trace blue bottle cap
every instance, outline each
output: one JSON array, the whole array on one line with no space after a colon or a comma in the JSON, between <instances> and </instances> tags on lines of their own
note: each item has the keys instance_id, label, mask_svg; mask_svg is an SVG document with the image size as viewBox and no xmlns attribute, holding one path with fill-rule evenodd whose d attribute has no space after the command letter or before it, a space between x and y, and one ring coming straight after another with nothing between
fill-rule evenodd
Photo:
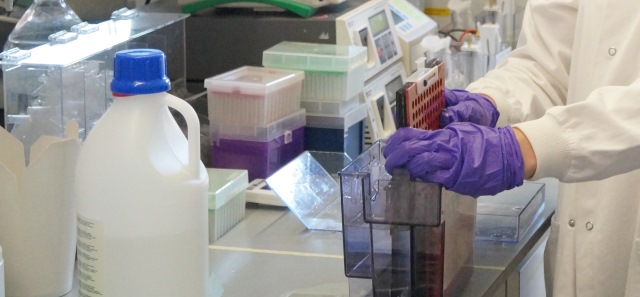
<instances>
[{"instance_id":1,"label":"blue bottle cap","mask_svg":"<svg viewBox=\"0 0 640 297\"><path fill-rule=\"evenodd\" d=\"M114 78L111 83L111 89L113 93L133 95L159 93L167 91L171 88L169 79L166 75L166 58L162 51L154 49L131 49L117 52L114 59Z\"/></svg>"}]
</instances>

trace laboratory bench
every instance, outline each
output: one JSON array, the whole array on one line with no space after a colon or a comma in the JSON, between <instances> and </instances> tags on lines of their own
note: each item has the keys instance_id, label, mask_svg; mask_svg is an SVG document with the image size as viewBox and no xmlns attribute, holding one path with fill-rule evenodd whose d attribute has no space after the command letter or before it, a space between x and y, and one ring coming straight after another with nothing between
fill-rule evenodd
<instances>
[{"instance_id":1,"label":"laboratory bench","mask_svg":"<svg viewBox=\"0 0 640 297\"><path fill-rule=\"evenodd\" d=\"M215 297L228 297L279 296L288 297L349 296L349 284L344 272L342 236L341 232L308 230L288 208L247 203L245 219L210 246L210 270L213 275L211 280L216 292ZM473 267L470 278L456 297L504 297L539 296L544 290L540 280L531 279L541 276L543 248L551 218L556 208L558 181L553 179L543 179L538 181L545 184L545 206L517 243L502 243L475 240L474 244ZM64 297L77 297L75 285L74 291ZM535 294L530 290L538 290Z\"/></svg>"},{"instance_id":2,"label":"laboratory bench","mask_svg":"<svg viewBox=\"0 0 640 297\"><path fill-rule=\"evenodd\" d=\"M296 216L285 208L281 208L248 204L246 218L227 234L210 246L211 254L212 271L224 288L223 296L349 296L348 281L344 274L342 236L341 232L313 231L306 229ZM475 241L472 275L458 297L517 297L521 296L520 271L526 265L542 265L540 248L556 206L557 192L557 180L543 179L546 193L544 208L527 231L517 243L499 243L488 241ZM535 263L529 263L532 257L536 257ZM524 290L522 295L541 296L528 294ZM545 290L540 286L538 290Z\"/></svg>"}]
</instances>

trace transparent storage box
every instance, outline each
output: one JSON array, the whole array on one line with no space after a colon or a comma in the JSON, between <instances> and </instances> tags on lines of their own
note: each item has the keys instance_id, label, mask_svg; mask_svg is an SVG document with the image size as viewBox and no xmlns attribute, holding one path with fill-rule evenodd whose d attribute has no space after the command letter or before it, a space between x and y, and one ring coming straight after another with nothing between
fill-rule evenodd
<instances>
[{"instance_id":1,"label":"transparent storage box","mask_svg":"<svg viewBox=\"0 0 640 297\"><path fill-rule=\"evenodd\" d=\"M212 243L224 235L245 217L245 190L248 185L248 174L246 170L240 170L213 168L207 168L209 179L209 191L208 195L209 205L208 217L209 221L209 242Z\"/></svg>"},{"instance_id":2,"label":"transparent storage box","mask_svg":"<svg viewBox=\"0 0 640 297\"><path fill-rule=\"evenodd\" d=\"M226 125L222 126L212 123L211 130L211 156L212 166L216 168L245 169L249 171L249 179L266 178L300 154L304 151L304 141L305 109L300 110L265 127L246 125Z\"/></svg>"},{"instance_id":3,"label":"transparent storage box","mask_svg":"<svg viewBox=\"0 0 640 297\"><path fill-rule=\"evenodd\" d=\"M350 278L369 278L371 286L370 296L455 296L457 292L470 277L473 253L475 202L473 198L442 190L440 185L411 180L406 170L397 170L391 177L384 168L385 161L383 153L385 142L379 140L340 172L342 200L344 258L346 276Z\"/></svg>"},{"instance_id":4,"label":"transparent storage box","mask_svg":"<svg viewBox=\"0 0 640 297\"><path fill-rule=\"evenodd\" d=\"M308 114L329 115L334 115L338 116L343 115L348 112L357 107L360 103L358 95L352 98L344 101L309 101L301 100L301 107L306 109Z\"/></svg>"},{"instance_id":5,"label":"transparent storage box","mask_svg":"<svg viewBox=\"0 0 640 297\"><path fill-rule=\"evenodd\" d=\"M365 119L367 115L367 105L364 103L358 104L357 106L345 114L343 115L330 115L320 114L306 113L306 123L307 127L321 128L336 129L342 129L343 131L352 126L352 125Z\"/></svg>"},{"instance_id":6,"label":"transparent storage box","mask_svg":"<svg viewBox=\"0 0 640 297\"><path fill-rule=\"evenodd\" d=\"M69 32L50 38L51 43L28 50L13 49L0 54L3 73L5 120L7 130L23 142L26 150L42 135L63 136L64 126L72 120L80 125L80 136L83 140L109 106L112 98L110 84L113 74L113 58L119 50L135 48L152 48L162 50L167 57L168 75L172 82L172 93L179 96L181 91L186 89L185 75L184 20L187 14L147 12L140 10L125 10L114 13L113 19L97 24L81 24L75 27Z\"/></svg>"},{"instance_id":7,"label":"transparent storage box","mask_svg":"<svg viewBox=\"0 0 640 297\"><path fill-rule=\"evenodd\" d=\"M358 158L364 147L364 121L367 115L367 105L363 103L357 106L343 115L331 115L313 114L307 113L307 123L305 129L305 150L311 150L338 152L343 152L353 159Z\"/></svg>"},{"instance_id":8,"label":"transparent storage box","mask_svg":"<svg viewBox=\"0 0 640 297\"><path fill-rule=\"evenodd\" d=\"M541 183L529 182L524 182L522 186L498 194L493 196L484 196L478 197L476 224L476 239L501 242L518 242L520 238L528 229L544 207L545 195L545 185Z\"/></svg>"},{"instance_id":9,"label":"transparent storage box","mask_svg":"<svg viewBox=\"0 0 640 297\"><path fill-rule=\"evenodd\" d=\"M391 222L406 223L413 220L424 225L440 225L440 202L441 188L436 185L410 181L407 176L394 179L397 184L390 184L393 178L384 168L385 160L382 153L385 143L378 141L365 151L356 159L341 171L342 205L345 271L348 277L372 277L370 223L378 223ZM416 201L422 207L413 207L414 202L410 203L392 203L400 209L388 213L384 213L385 204L393 197L407 201L415 198L395 195L396 187L399 191L401 186L405 186L409 192L420 193L422 189L429 196L415 197ZM414 216L410 218L404 218L399 214L410 211L414 208L429 212L430 215Z\"/></svg>"},{"instance_id":10,"label":"transparent storage box","mask_svg":"<svg viewBox=\"0 0 640 297\"><path fill-rule=\"evenodd\" d=\"M219 123L215 121L211 121L210 128L211 138L213 142L215 142L222 138L225 139L230 139L252 141L266 142L286 133L286 131L292 131L306 125L306 113L305 109L297 108L295 112L289 114L265 126L257 125L253 125L249 123L237 124L233 124Z\"/></svg>"},{"instance_id":11,"label":"transparent storage box","mask_svg":"<svg viewBox=\"0 0 640 297\"><path fill-rule=\"evenodd\" d=\"M364 74L367 57L366 47L341 45L322 44L284 41L268 49L263 52L263 66L267 67L287 69L303 70L305 74L302 91L302 100L309 101L342 101L350 99L357 95L364 87Z\"/></svg>"},{"instance_id":12,"label":"transparent storage box","mask_svg":"<svg viewBox=\"0 0 640 297\"><path fill-rule=\"evenodd\" d=\"M304 77L304 72L293 70L285 70L248 66L244 66L231 71L206 79L204 83L208 96L208 102L209 118L212 123L262 126L266 126L300 109L301 88Z\"/></svg>"}]
</instances>

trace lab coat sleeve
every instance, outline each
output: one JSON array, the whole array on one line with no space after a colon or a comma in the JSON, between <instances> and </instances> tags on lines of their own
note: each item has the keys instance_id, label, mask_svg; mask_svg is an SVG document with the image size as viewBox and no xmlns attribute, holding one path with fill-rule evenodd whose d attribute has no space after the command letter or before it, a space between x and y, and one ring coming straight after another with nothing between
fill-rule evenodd
<instances>
[{"instance_id":1,"label":"lab coat sleeve","mask_svg":"<svg viewBox=\"0 0 640 297\"><path fill-rule=\"evenodd\" d=\"M595 89L584 101L560 107L551 108L542 118L514 125L524 133L532 145L538 161L537 169L533 179L545 177L555 177L564 182L580 182L600 180L640 168L640 134L637 129L640 125L640 100L640 79L627 86L608 86Z\"/></svg>"},{"instance_id":2,"label":"lab coat sleeve","mask_svg":"<svg viewBox=\"0 0 640 297\"><path fill-rule=\"evenodd\" d=\"M580 8L580 0L530 0L526 10L519 42L520 48L514 51L499 67L468 87L469 91L487 94L495 100L501 113L499 124L512 124L523 132L531 143L537 159L537 169L532 179L554 177L563 182L584 182L604 179L640 168L640 115L640 79L609 78L613 74L619 72L637 76L637 71L631 71L625 67L635 68L633 63L615 65L609 62L615 69L607 69L600 74L609 80L601 86L582 94L583 98L570 98L572 103L567 105L570 67L579 72L574 73L572 83L578 83L574 78L585 71L596 71L591 65L572 65L579 60L571 60L572 54L580 54L580 48L573 48L576 23L589 19ZM626 52L638 52L630 44ZM580 64L588 61L587 56L581 56ZM584 43L596 42L597 38ZM584 6L592 2L583 1ZM581 88L585 86L571 86Z\"/></svg>"},{"instance_id":3,"label":"lab coat sleeve","mask_svg":"<svg viewBox=\"0 0 640 297\"><path fill-rule=\"evenodd\" d=\"M574 32L579 0L529 0L525 10L522 27L518 42L518 47L505 59L499 63L495 69L489 72L482 78L469 85L467 90L488 95L496 102L500 115L498 122L498 126L540 118L549 107L565 104L566 100Z\"/></svg>"}]
</instances>

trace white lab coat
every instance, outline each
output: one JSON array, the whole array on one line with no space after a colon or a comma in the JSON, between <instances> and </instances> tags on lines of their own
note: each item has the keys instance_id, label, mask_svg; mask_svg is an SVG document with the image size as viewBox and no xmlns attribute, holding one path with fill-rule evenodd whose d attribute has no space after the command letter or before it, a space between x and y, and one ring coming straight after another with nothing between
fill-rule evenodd
<instances>
[{"instance_id":1,"label":"white lab coat","mask_svg":"<svg viewBox=\"0 0 640 297\"><path fill-rule=\"evenodd\" d=\"M534 178L555 177L561 181L557 210L552 222L550 239L547 246L545 263L548 277L553 280L553 297L601 297L640 296L640 125L640 0L529 0L525 14L518 48L492 72L469 86L468 90L487 94L494 98L501 113L499 124L516 123L530 141L536 154L538 165Z\"/></svg>"}]
</instances>

